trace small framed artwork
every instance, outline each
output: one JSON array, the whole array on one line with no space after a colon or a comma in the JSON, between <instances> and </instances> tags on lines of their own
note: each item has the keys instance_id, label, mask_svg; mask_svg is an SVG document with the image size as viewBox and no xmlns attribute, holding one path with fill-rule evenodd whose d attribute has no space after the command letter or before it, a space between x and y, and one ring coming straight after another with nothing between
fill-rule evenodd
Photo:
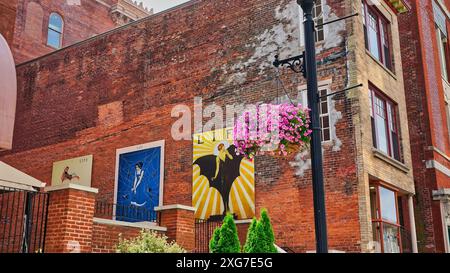
<instances>
[{"instance_id":1,"label":"small framed artwork","mask_svg":"<svg viewBox=\"0 0 450 273\"><path fill-rule=\"evenodd\" d=\"M163 194L164 162L164 141L160 141L119 149L116 153L115 205L114 219L119 221L132 222L156 222L156 216L155 207L162 206Z\"/></svg>"},{"instance_id":2,"label":"small framed artwork","mask_svg":"<svg viewBox=\"0 0 450 273\"><path fill-rule=\"evenodd\" d=\"M92 169L93 159L93 155L87 155L89 156L84 156L65 160L56 162L53 163L52 178L52 184L53 186L62 184L71 183L77 184L89 187L91 187Z\"/></svg>"}]
</instances>

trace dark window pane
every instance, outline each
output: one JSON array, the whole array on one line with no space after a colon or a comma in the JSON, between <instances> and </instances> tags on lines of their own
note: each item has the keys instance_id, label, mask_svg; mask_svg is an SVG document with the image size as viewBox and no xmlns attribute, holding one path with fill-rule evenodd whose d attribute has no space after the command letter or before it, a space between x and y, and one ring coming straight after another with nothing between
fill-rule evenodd
<instances>
[{"instance_id":1,"label":"dark window pane","mask_svg":"<svg viewBox=\"0 0 450 273\"><path fill-rule=\"evenodd\" d=\"M401 160L400 155L399 144L398 135L395 133L393 131L391 135L393 147L393 155L395 159L399 161Z\"/></svg>"},{"instance_id":2,"label":"dark window pane","mask_svg":"<svg viewBox=\"0 0 450 273\"><path fill-rule=\"evenodd\" d=\"M330 126L329 118L330 117L326 116L324 117L323 118L323 128L329 128Z\"/></svg>"},{"instance_id":3,"label":"dark window pane","mask_svg":"<svg viewBox=\"0 0 450 273\"><path fill-rule=\"evenodd\" d=\"M323 132L324 138L323 136L323 141L327 141L331 140L330 129L324 129Z\"/></svg>"},{"instance_id":4,"label":"dark window pane","mask_svg":"<svg viewBox=\"0 0 450 273\"><path fill-rule=\"evenodd\" d=\"M328 114L328 102L322 102L321 105L321 114Z\"/></svg>"},{"instance_id":5,"label":"dark window pane","mask_svg":"<svg viewBox=\"0 0 450 273\"><path fill-rule=\"evenodd\" d=\"M375 121L373 117L371 118L372 128L372 132L373 144L375 148L378 148L376 134Z\"/></svg>"}]
</instances>

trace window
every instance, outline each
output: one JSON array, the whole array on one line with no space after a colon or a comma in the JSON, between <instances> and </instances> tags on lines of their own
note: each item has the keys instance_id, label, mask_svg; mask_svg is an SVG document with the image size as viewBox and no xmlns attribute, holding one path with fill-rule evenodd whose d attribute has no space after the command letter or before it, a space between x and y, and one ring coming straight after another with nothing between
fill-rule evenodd
<instances>
[{"instance_id":1,"label":"window","mask_svg":"<svg viewBox=\"0 0 450 273\"><path fill-rule=\"evenodd\" d=\"M372 87L369 89L370 107L370 111L372 127L373 146L396 160L401 161L400 150L399 133L397 119L397 105L392 101Z\"/></svg>"},{"instance_id":2,"label":"window","mask_svg":"<svg viewBox=\"0 0 450 273\"><path fill-rule=\"evenodd\" d=\"M363 0L362 10L363 18L363 24L365 36L365 43L367 50L371 53L373 57L379 61L389 69L392 70L391 50L390 45L390 23L373 5L369 5Z\"/></svg>"},{"instance_id":3,"label":"window","mask_svg":"<svg viewBox=\"0 0 450 273\"><path fill-rule=\"evenodd\" d=\"M319 93L322 98L320 100L319 111L320 109L320 125L322 129L321 138L323 142L332 141L332 129L330 117L330 97L325 97L328 93L328 86L320 86L319 89ZM304 90L299 93L299 101L304 107L308 106L307 94L307 90Z\"/></svg>"},{"instance_id":4,"label":"window","mask_svg":"<svg viewBox=\"0 0 450 273\"><path fill-rule=\"evenodd\" d=\"M372 185L370 188L370 194L371 212L372 220L373 238L376 243L376 251L386 253L398 253L402 252L401 241L401 227L399 219L401 218L401 211L398 206L398 200L399 198L397 192L391 190L385 187L378 185Z\"/></svg>"},{"instance_id":5,"label":"window","mask_svg":"<svg viewBox=\"0 0 450 273\"><path fill-rule=\"evenodd\" d=\"M433 9L435 25L436 35L438 48L439 60L441 68L442 77L447 81L449 80L448 73L448 61L447 57L448 53L448 40L447 36L446 17L438 5L433 1Z\"/></svg>"},{"instance_id":6,"label":"window","mask_svg":"<svg viewBox=\"0 0 450 273\"><path fill-rule=\"evenodd\" d=\"M61 16L59 14L55 13L51 13L50 17L49 18L48 30L47 45L48 45L54 48L59 49L62 47L63 25L63 21Z\"/></svg>"},{"instance_id":7,"label":"window","mask_svg":"<svg viewBox=\"0 0 450 273\"><path fill-rule=\"evenodd\" d=\"M317 0L313 9L313 15L316 25L320 25L324 23L323 10L323 5L322 0ZM324 41L324 28L325 27L321 26L317 28L315 34L315 41L317 42Z\"/></svg>"},{"instance_id":8,"label":"window","mask_svg":"<svg viewBox=\"0 0 450 273\"><path fill-rule=\"evenodd\" d=\"M320 25L324 23L323 6L324 8L323 1L324 0L316 0L315 3L312 13L316 25ZM325 40L325 31L323 26L321 26L316 28L315 35L315 42L321 42ZM302 35L304 32L304 25L303 23L304 19L303 10L302 10L299 5L300 17L300 30ZM300 41L301 45L304 46L304 38L301 38Z\"/></svg>"},{"instance_id":9,"label":"window","mask_svg":"<svg viewBox=\"0 0 450 273\"><path fill-rule=\"evenodd\" d=\"M321 98L320 101L320 125L322 129L321 140L324 141L330 141L331 139L331 127L330 123L329 102L329 97L323 97L328 94L328 90L326 89L321 89L319 90Z\"/></svg>"}]
</instances>

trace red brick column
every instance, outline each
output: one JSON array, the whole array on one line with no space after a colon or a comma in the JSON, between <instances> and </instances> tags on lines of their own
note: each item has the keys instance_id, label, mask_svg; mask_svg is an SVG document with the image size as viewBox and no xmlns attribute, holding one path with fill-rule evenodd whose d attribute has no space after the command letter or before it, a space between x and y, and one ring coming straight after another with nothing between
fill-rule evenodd
<instances>
[{"instance_id":1,"label":"red brick column","mask_svg":"<svg viewBox=\"0 0 450 273\"><path fill-rule=\"evenodd\" d=\"M50 253L87 253L92 252L92 244L93 222L95 203L95 197L99 190L74 184L65 184L61 185L48 187L46 189L50 196L49 203L47 227L45 245L45 252Z\"/></svg>"},{"instance_id":2,"label":"red brick column","mask_svg":"<svg viewBox=\"0 0 450 273\"><path fill-rule=\"evenodd\" d=\"M155 210L160 212L160 225L167 228L166 236L171 240L175 241L186 250L189 252L193 251L195 247L195 219L194 215L195 209L192 207L181 205L169 205L155 208Z\"/></svg>"}]
</instances>

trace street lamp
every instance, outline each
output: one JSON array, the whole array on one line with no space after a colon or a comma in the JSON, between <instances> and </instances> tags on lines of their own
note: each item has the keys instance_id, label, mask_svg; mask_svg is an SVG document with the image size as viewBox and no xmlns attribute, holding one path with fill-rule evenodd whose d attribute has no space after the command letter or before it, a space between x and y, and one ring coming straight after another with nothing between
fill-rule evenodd
<instances>
[{"instance_id":1,"label":"street lamp","mask_svg":"<svg viewBox=\"0 0 450 273\"><path fill-rule=\"evenodd\" d=\"M308 104L311 111L311 125L312 129L311 144L311 157L312 169L313 191L315 225L316 247L316 253L328 253L327 230L325 204L322 151L321 136L318 87L315 42L315 24L313 16L314 0L296 0L301 7L304 13L304 33L305 45L304 62L307 81L307 90Z\"/></svg>"},{"instance_id":2,"label":"street lamp","mask_svg":"<svg viewBox=\"0 0 450 273\"><path fill-rule=\"evenodd\" d=\"M311 126L312 131L311 140L311 155L314 205L315 228L316 242L316 253L328 253L327 231L323 171L321 133L319 103L321 99L326 98L364 86L361 84L355 85L333 93L322 96L319 96L318 90L317 69L315 43L315 31L316 27L320 27L360 15L357 13L347 16L326 22L320 25L316 26L313 17L313 9L315 4L315 0L296 0L301 7L304 13L304 27L305 51L300 55L281 60L277 54L275 57L274 66L278 68L281 66L287 67L296 73L302 73L307 80L307 88L308 102L310 110Z\"/></svg>"}]
</instances>

